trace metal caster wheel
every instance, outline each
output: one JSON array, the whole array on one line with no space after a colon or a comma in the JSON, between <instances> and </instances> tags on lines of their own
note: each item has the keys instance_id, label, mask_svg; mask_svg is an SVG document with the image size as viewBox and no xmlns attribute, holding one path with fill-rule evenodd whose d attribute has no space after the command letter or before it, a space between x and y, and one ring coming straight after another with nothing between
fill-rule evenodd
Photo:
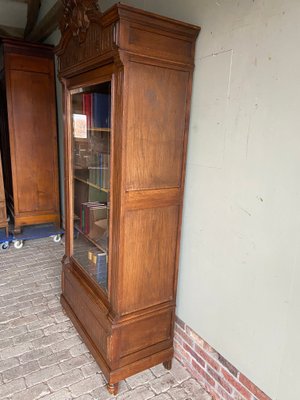
<instances>
[{"instance_id":1,"label":"metal caster wheel","mask_svg":"<svg viewBox=\"0 0 300 400\"><path fill-rule=\"evenodd\" d=\"M1 243L1 250L7 250L9 246L9 242L8 241L6 242Z\"/></svg>"},{"instance_id":2,"label":"metal caster wheel","mask_svg":"<svg viewBox=\"0 0 300 400\"><path fill-rule=\"evenodd\" d=\"M21 249L23 246L23 241L21 240L18 240L14 241L14 248L19 249Z\"/></svg>"},{"instance_id":3,"label":"metal caster wheel","mask_svg":"<svg viewBox=\"0 0 300 400\"><path fill-rule=\"evenodd\" d=\"M54 236L53 235L53 240L55 243L59 243L61 240L61 236L62 235L58 234Z\"/></svg>"}]
</instances>

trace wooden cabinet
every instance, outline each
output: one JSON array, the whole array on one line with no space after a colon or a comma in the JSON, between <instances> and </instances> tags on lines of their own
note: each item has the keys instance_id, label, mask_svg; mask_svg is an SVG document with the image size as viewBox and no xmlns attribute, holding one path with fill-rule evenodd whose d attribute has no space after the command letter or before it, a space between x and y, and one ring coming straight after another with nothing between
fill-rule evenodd
<instances>
[{"instance_id":1,"label":"wooden cabinet","mask_svg":"<svg viewBox=\"0 0 300 400\"><path fill-rule=\"evenodd\" d=\"M97 9L97 1L65 1L64 19L61 24L62 36L57 52L59 63L59 76L63 84L65 114L66 238L66 253L63 261L61 302L106 376L109 390L116 394L118 381L160 363L170 368L173 352L173 334L185 167L195 43L200 28L118 4L103 14Z\"/></svg>"},{"instance_id":2,"label":"wooden cabinet","mask_svg":"<svg viewBox=\"0 0 300 400\"><path fill-rule=\"evenodd\" d=\"M60 225L58 179L57 142L56 111L53 54L52 46L32 44L18 40L2 39L0 52L1 108L1 115L3 119L1 125L1 144L4 168L5 184L8 206L14 218L15 231L20 230L21 225L27 225L52 222Z\"/></svg>"},{"instance_id":3,"label":"wooden cabinet","mask_svg":"<svg viewBox=\"0 0 300 400\"><path fill-rule=\"evenodd\" d=\"M5 228L6 230L6 236L8 236L8 225L6 209L5 192L4 187L3 174L2 170L1 153L0 154L0 228Z\"/></svg>"}]
</instances>

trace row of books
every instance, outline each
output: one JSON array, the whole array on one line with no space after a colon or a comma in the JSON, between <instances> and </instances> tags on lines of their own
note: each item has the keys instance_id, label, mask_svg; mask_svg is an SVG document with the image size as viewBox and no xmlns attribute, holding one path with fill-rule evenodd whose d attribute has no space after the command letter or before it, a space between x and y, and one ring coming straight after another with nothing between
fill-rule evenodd
<instances>
[{"instance_id":1,"label":"row of books","mask_svg":"<svg viewBox=\"0 0 300 400\"><path fill-rule=\"evenodd\" d=\"M83 113L87 118L87 129L96 128L110 128L110 110L111 104L110 95L106 93L84 93L83 96Z\"/></svg>"},{"instance_id":2,"label":"row of books","mask_svg":"<svg viewBox=\"0 0 300 400\"><path fill-rule=\"evenodd\" d=\"M89 236L91 239L96 241L102 237L107 234L108 220L108 211L107 204L99 202L86 202L81 204L80 216L80 220L79 222L81 231L85 234Z\"/></svg>"},{"instance_id":3,"label":"row of books","mask_svg":"<svg viewBox=\"0 0 300 400\"><path fill-rule=\"evenodd\" d=\"M92 163L91 161L92 166L88 167L89 171L89 182L90 182L99 186L105 189L109 189L110 185L110 154L106 153L101 153L99 154L95 154L94 153Z\"/></svg>"},{"instance_id":4,"label":"row of books","mask_svg":"<svg viewBox=\"0 0 300 400\"><path fill-rule=\"evenodd\" d=\"M90 270L89 272L93 275L95 275L97 282L105 286L107 285L107 256L106 252L99 252L95 253L95 252L89 250L88 253L88 258L90 262Z\"/></svg>"}]
</instances>

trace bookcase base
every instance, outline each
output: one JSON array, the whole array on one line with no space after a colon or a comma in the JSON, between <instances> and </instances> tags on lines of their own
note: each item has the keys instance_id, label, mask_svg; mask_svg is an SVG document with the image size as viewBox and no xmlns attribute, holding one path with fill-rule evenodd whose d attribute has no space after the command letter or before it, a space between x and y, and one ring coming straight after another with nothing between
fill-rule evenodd
<instances>
[{"instance_id":1,"label":"bookcase base","mask_svg":"<svg viewBox=\"0 0 300 400\"><path fill-rule=\"evenodd\" d=\"M73 310L63 293L61 296L61 304L77 330L86 345L100 367L108 383L107 388L110 393L116 394L118 387L117 385L120 381L161 363L168 369L171 365L171 361L173 356L174 351L172 345L157 351L158 348L163 346L160 344L152 346L148 349L147 356L143 357L144 351L139 352L141 356L140 358L134 353L133 361L125 364L126 360L130 360L132 355L127 356L122 359L111 361L108 358L104 353L108 354L110 349L106 348L103 352L95 343L88 333L88 328L90 332L90 327L85 327L76 315L76 310ZM116 340L116 336L120 333L111 328L110 343ZM116 330L122 329L120 326ZM151 347L153 348L153 352L151 352Z\"/></svg>"},{"instance_id":2,"label":"bookcase base","mask_svg":"<svg viewBox=\"0 0 300 400\"><path fill-rule=\"evenodd\" d=\"M17 234L21 232L22 228L22 226L33 225L52 223L59 228L60 224L60 215L58 214L41 214L43 215L29 216L13 216L14 220L14 233Z\"/></svg>"}]
</instances>

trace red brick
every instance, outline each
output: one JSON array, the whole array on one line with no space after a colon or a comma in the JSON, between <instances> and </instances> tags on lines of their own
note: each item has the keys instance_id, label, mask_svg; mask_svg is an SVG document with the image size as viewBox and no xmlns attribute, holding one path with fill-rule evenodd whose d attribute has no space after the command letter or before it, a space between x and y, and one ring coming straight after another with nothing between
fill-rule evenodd
<instances>
[{"instance_id":1,"label":"red brick","mask_svg":"<svg viewBox=\"0 0 300 400\"><path fill-rule=\"evenodd\" d=\"M186 352L183 348L175 343L174 344L174 348L176 357L181 361L184 366L191 364L192 358L190 354Z\"/></svg>"},{"instance_id":2,"label":"red brick","mask_svg":"<svg viewBox=\"0 0 300 400\"><path fill-rule=\"evenodd\" d=\"M218 355L218 359L221 364L226 368L228 369L230 373L236 377L238 376L238 370L230 363L223 357L219 354Z\"/></svg>"},{"instance_id":3,"label":"red brick","mask_svg":"<svg viewBox=\"0 0 300 400\"><path fill-rule=\"evenodd\" d=\"M204 342L204 350L205 350L212 353L214 352L216 353L215 349L208 344L209 343Z\"/></svg>"},{"instance_id":4,"label":"red brick","mask_svg":"<svg viewBox=\"0 0 300 400\"><path fill-rule=\"evenodd\" d=\"M222 373L225 379L247 400L251 400L252 396L247 389L240 384L227 370L223 369L222 368Z\"/></svg>"},{"instance_id":5,"label":"red brick","mask_svg":"<svg viewBox=\"0 0 300 400\"><path fill-rule=\"evenodd\" d=\"M186 325L180 318L176 316L175 320L176 324L178 324L184 331L186 326Z\"/></svg>"},{"instance_id":6,"label":"red brick","mask_svg":"<svg viewBox=\"0 0 300 400\"><path fill-rule=\"evenodd\" d=\"M192 360L192 365L197 371L208 383L211 387L213 387L215 386L215 382L213 378L209 375L206 372L200 365L195 362L195 360Z\"/></svg>"},{"instance_id":7,"label":"red brick","mask_svg":"<svg viewBox=\"0 0 300 400\"><path fill-rule=\"evenodd\" d=\"M181 345L182 347L183 343L183 340L181 336L175 331L174 337L174 341Z\"/></svg>"},{"instance_id":8,"label":"red brick","mask_svg":"<svg viewBox=\"0 0 300 400\"><path fill-rule=\"evenodd\" d=\"M263 392L254 384L247 378L242 374L240 374L239 379L242 384L247 387L252 394L259 400L270 400L272 399Z\"/></svg>"},{"instance_id":9,"label":"red brick","mask_svg":"<svg viewBox=\"0 0 300 400\"><path fill-rule=\"evenodd\" d=\"M233 396L234 400L245 400L245 397L241 395L241 394L236 391L233 393ZM253 396L253 400L255 400L254 398Z\"/></svg>"},{"instance_id":10,"label":"red brick","mask_svg":"<svg viewBox=\"0 0 300 400\"><path fill-rule=\"evenodd\" d=\"M211 367L218 371L220 370L220 366L216 360L209 355L203 350L198 346L196 344L195 348L195 352L198 353L199 353L200 356L209 363Z\"/></svg>"},{"instance_id":11,"label":"red brick","mask_svg":"<svg viewBox=\"0 0 300 400\"><path fill-rule=\"evenodd\" d=\"M221 394L222 398L222 399L227 400L235 400L220 386L218 386L217 389L217 391Z\"/></svg>"},{"instance_id":12,"label":"red brick","mask_svg":"<svg viewBox=\"0 0 300 400\"><path fill-rule=\"evenodd\" d=\"M232 389L230 385L226 382L224 378L222 377L214 370L207 365L207 371L222 387L230 394L232 393Z\"/></svg>"},{"instance_id":13,"label":"red brick","mask_svg":"<svg viewBox=\"0 0 300 400\"><path fill-rule=\"evenodd\" d=\"M213 400L223 400L220 395L220 394L217 393L213 390L212 389L208 390L206 389L207 392L211 395Z\"/></svg>"},{"instance_id":14,"label":"red brick","mask_svg":"<svg viewBox=\"0 0 300 400\"><path fill-rule=\"evenodd\" d=\"M183 346L184 350L186 350L191 356L194 359L203 367L205 367L205 361L197 354L194 351L188 344L184 343Z\"/></svg>"},{"instance_id":15,"label":"red brick","mask_svg":"<svg viewBox=\"0 0 300 400\"><path fill-rule=\"evenodd\" d=\"M204 340L194 331L188 326L186 324L186 328L185 329L187 333L191 338L194 342L194 343L202 348L204 347Z\"/></svg>"},{"instance_id":16,"label":"red brick","mask_svg":"<svg viewBox=\"0 0 300 400\"><path fill-rule=\"evenodd\" d=\"M188 343L190 347L193 347L194 343L193 341L186 333L181 327L177 326L176 330L176 334L180 337L187 343Z\"/></svg>"}]
</instances>

